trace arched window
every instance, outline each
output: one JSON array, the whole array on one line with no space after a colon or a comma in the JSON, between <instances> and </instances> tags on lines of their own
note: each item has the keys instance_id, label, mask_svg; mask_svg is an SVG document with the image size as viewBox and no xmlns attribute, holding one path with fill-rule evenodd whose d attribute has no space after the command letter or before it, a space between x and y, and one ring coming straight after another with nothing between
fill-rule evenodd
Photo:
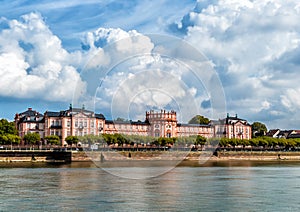
<instances>
[{"instance_id":1,"label":"arched window","mask_svg":"<svg viewBox=\"0 0 300 212\"><path fill-rule=\"evenodd\" d=\"M155 137L160 137L160 132L157 128L154 132L155 136L154 134Z\"/></svg>"},{"instance_id":2,"label":"arched window","mask_svg":"<svg viewBox=\"0 0 300 212\"><path fill-rule=\"evenodd\" d=\"M167 132L166 136L169 138L171 138L171 130L167 130Z\"/></svg>"}]
</instances>

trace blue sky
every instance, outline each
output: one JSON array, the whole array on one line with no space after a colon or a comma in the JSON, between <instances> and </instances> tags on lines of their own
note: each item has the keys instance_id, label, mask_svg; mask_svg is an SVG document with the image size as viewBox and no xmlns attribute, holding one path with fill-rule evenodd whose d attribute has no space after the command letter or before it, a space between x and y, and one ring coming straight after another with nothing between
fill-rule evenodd
<instances>
[{"instance_id":1,"label":"blue sky","mask_svg":"<svg viewBox=\"0 0 300 212\"><path fill-rule=\"evenodd\" d=\"M300 129L300 86L299 82L300 54L300 23L298 22L300 14L300 5L297 1L261 0L235 0L161 1L103 1L93 0L81 1L77 0L59 1L7 1L1 1L0 18L0 117L12 120L16 112L21 112L31 107L41 112L48 110L66 110L70 103L81 105L110 117L117 116L133 119L142 119L146 109L175 109L181 111L182 121L186 121L192 113L200 113L208 117L225 116L227 112L233 115L237 114L250 122L259 121L265 123L269 128ZM205 58L207 63L202 70L198 71L197 66L191 66L193 70L187 68L192 62L180 63L178 51L190 59L197 56L197 62ZM191 47L174 49L166 43L173 41L172 45L185 45ZM219 101L223 102L227 107L214 114L218 107ZM111 67L109 74L104 71ZM198 78L192 74L198 72ZM211 79L217 76L219 81Z\"/></svg>"}]
</instances>

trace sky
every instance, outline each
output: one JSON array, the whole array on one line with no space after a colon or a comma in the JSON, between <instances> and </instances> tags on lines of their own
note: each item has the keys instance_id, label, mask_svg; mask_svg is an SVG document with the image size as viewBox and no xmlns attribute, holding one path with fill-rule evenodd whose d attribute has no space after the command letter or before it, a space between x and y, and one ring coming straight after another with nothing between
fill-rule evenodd
<instances>
[{"instance_id":1,"label":"sky","mask_svg":"<svg viewBox=\"0 0 300 212\"><path fill-rule=\"evenodd\" d=\"M293 129L300 129L300 77L299 73L300 63L300 1L260 0L188 0L184 1L178 0L142 1L90 0L18 1L2 0L0 8L0 117L13 120L15 113L23 112L30 107L40 112L66 110L71 103L74 107L82 107L103 114L110 119L118 117L135 120L144 120L146 110L155 109L177 110L179 122L186 122L195 114L200 114L213 119L224 118L227 113L246 119L251 123L258 121L266 124L268 128Z\"/></svg>"}]
</instances>

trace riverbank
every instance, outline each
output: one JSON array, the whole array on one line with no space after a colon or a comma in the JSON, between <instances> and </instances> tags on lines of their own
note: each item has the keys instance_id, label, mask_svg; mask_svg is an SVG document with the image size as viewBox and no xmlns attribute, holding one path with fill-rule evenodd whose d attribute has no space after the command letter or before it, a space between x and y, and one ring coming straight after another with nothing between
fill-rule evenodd
<instances>
[{"instance_id":1,"label":"riverbank","mask_svg":"<svg viewBox=\"0 0 300 212\"><path fill-rule=\"evenodd\" d=\"M71 152L63 151L58 151L38 150L2 150L4 151L0 151L0 162L4 163L21 162L53 162L70 163L71 161L72 154Z\"/></svg>"},{"instance_id":2,"label":"riverbank","mask_svg":"<svg viewBox=\"0 0 300 212\"><path fill-rule=\"evenodd\" d=\"M232 151L228 152L217 152L216 154L212 154L212 152L198 151L200 152L173 152L165 151L143 152L131 152L124 151L120 152L77 152L72 154L72 162L89 161L121 161L125 160L132 161L143 161L141 160L150 161L156 161L154 160L163 161L173 160L176 161L214 161L268 161L287 160L300 161L300 152L249 152L236 152Z\"/></svg>"},{"instance_id":3,"label":"riverbank","mask_svg":"<svg viewBox=\"0 0 300 212\"><path fill-rule=\"evenodd\" d=\"M200 151L196 152L174 151L112 151L100 152L96 151L92 152L87 151L87 152L81 151L83 152L70 152L71 157L69 162L89 162L93 161L97 162L112 161L176 161L195 161L204 163L208 161L212 162L219 161L287 161L300 161L300 152L284 152L250 151L246 152L240 151L222 151L212 154L212 152ZM25 162L55 162L44 155L38 154L36 152L23 155L18 152L18 154L0 154L0 163ZM60 156L60 160L55 161L60 162L64 159Z\"/></svg>"}]
</instances>

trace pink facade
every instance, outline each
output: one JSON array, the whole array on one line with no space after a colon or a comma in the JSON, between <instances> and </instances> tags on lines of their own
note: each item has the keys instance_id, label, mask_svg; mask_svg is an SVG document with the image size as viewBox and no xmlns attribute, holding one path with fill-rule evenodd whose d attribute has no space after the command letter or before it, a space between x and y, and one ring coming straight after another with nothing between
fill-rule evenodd
<instances>
[{"instance_id":1,"label":"pink facade","mask_svg":"<svg viewBox=\"0 0 300 212\"><path fill-rule=\"evenodd\" d=\"M26 111L15 116L15 120L16 126L21 137L30 132L39 133L42 139L50 135L56 135L60 137L63 146L66 137L71 135L76 136L92 135L111 134L136 135L158 137L185 137L195 135L200 135L207 138L222 137L244 139L251 139L251 127L246 120L228 116L224 119L216 121L211 121L211 123L207 125L193 124L182 124L177 122L177 115L175 111L167 111L163 110L159 111L147 111L146 114L145 121L114 121L106 120L104 116L82 108L73 108L71 107L67 110L56 112L45 111L44 115L34 111L30 108Z\"/></svg>"},{"instance_id":2,"label":"pink facade","mask_svg":"<svg viewBox=\"0 0 300 212\"><path fill-rule=\"evenodd\" d=\"M159 112L152 111L146 112L146 121L149 122L149 136L156 137L177 137L177 121L176 112L174 111L168 111L162 110Z\"/></svg>"},{"instance_id":3,"label":"pink facade","mask_svg":"<svg viewBox=\"0 0 300 212\"><path fill-rule=\"evenodd\" d=\"M94 135L98 135L104 132L105 122L104 116L101 114L95 114L94 112L83 109L74 108L70 108L69 110L57 112L50 112L46 111L44 115L45 123L45 136L56 135L60 137L64 141L66 137L71 135L75 136Z\"/></svg>"},{"instance_id":4,"label":"pink facade","mask_svg":"<svg viewBox=\"0 0 300 212\"><path fill-rule=\"evenodd\" d=\"M44 120L43 115L36 111L31 108L28 108L28 110L22 113L18 114L15 115L15 124L17 131L18 129L18 134L20 137L24 137L27 133L39 133L41 138L44 138L45 134L44 133Z\"/></svg>"},{"instance_id":5,"label":"pink facade","mask_svg":"<svg viewBox=\"0 0 300 212\"><path fill-rule=\"evenodd\" d=\"M224 137L228 138L247 139L251 139L252 137L252 133L251 126L246 120L238 118L237 115L234 117L230 117L229 115L224 119L222 119L217 121L213 121L212 126L213 124L214 130L214 137Z\"/></svg>"}]
</instances>

